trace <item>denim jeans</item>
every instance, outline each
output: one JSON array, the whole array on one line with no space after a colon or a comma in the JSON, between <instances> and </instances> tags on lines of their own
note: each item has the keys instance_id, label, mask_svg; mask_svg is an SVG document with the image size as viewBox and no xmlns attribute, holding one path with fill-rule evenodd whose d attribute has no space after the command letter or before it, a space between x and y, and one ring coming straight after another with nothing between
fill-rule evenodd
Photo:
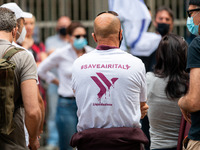
<instances>
[{"instance_id":1,"label":"denim jeans","mask_svg":"<svg viewBox=\"0 0 200 150\"><path fill-rule=\"evenodd\" d=\"M56 111L58 99L58 95L57 90L58 89L57 85L51 83L51 84L48 85L47 96L48 96L48 100L47 105L48 103L48 122L47 127L48 125L48 135L47 144L50 145L54 146L58 146L58 129L57 131L55 116L56 118Z\"/></svg>"},{"instance_id":2,"label":"denim jeans","mask_svg":"<svg viewBox=\"0 0 200 150\"><path fill-rule=\"evenodd\" d=\"M60 150L72 150L73 148L69 145L72 135L77 132L76 128L78 120L77 115L77 108L75 98L74 100L70 99L63 98L59 97L58 100L57 110L56 117L56 122L59 134L59 146Z\"/></svg>"}]
</instances>

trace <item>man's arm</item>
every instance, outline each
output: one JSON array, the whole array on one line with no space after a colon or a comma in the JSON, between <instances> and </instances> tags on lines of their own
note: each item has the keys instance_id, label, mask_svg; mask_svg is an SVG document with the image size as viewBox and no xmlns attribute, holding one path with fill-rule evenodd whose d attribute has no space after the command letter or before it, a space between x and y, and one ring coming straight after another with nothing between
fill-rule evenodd
<instances>
[{"instance_id":1,"label":"man's arm","mask_svg":"<svg viewBox=\"0 0 200 150\"><path fill-rule=\"evenodd\" d=\"M38 92L37 88L36 80L32 79L28 80L26 80L21 83L21 89L23 102L25 110L25 123L29 134L29 138L30 146L32 150L37 150L38 147L39 149L39 144L38 137L40 133L39 132L39 128L41 123L42 117L41 112L38 101Z\"/></svg>"},{"instance_id":2,"label":"man's arm","mask_svg":"<svg viewBox=\"0 0 200 150\"><path fill-rule=\"evenodd\" d=\"M148 106L146 103L147 102L140 102L141 115L141 119L143 119L146 115L149 107Z\"/></svg>"},{"instance_id":3,"label":"man's arm","mask_svg":"<svg viewBox=\"0 0 200 150\"><path fill-rule=\"evenodd\" d=\"M181 98L179 100L178 104L181 109L186 112L191 112L189 113L195 112L200 110L200 68L192 68L190 71L190 79L189 90L187 94Z\"/></svg>"}]
</instances>

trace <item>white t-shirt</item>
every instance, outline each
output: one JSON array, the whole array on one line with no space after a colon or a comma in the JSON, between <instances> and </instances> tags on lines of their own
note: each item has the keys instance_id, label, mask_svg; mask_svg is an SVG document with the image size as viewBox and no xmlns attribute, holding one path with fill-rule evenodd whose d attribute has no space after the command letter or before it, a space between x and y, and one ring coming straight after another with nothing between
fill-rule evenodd
<instances>
[{"instance_id":1,"label":"white t-shirt","mask_svg":"<svg viewBox=\"0 0 200 150\"><path fill-rule=\"evenodd\" d=\"M140 106L140 102L145 102L146 98L145 67L141 60L119 49L110 49L108 50L95 50L89 53L82 56L76 60L73 66L72 75L72 87L75 91L75 95L78 108L77 114L79 122L78 120L77 130L80 131L90 128L99 128L122 127L140 127L140 119L141 115Z\"/></svg>"}]
</instances>

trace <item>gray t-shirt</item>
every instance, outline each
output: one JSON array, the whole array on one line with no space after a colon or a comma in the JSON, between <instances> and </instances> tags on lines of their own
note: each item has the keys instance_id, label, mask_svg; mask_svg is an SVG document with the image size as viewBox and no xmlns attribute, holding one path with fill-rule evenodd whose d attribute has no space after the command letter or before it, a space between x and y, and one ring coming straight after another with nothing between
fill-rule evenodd
<instances>
[{"instance_id":1,"label":"gray t-shirt","mask_svg":"<svg viewBox=\"0 0 200 150\"><path fill-rule=\"evenodd\" d=\"M150 127L151 149L172 148L177 147L177 144L179 131L181 119L181 113L180 109L177 104L178 100L172 100L168 99L165 92L165 88L167 84L168 80L168 78L159 78L155 76L153 72L148 72L146 78L147 76L147 103L149 106L148 115L150 126Z\"/></svg>"},{"instance_id":2,"label":"gray t-shirt","mask_svg":"<svg viewBox=\"0 0 200 150\"><path fill-rule=\"evenodd\" d=\"M10 60L14 62L16 66L15 69L15 92L14 97L15 101L17 101L21 100L20 98L21 94L21 90L20 86L23 81L31 79L35 79L37 82L37 67L33 57L32 58L31 54L24 50L15 54ZM16 110L14 116L15 129L11 134L7 136L7 135L0 134L0 149L15 149L22 150L27 149L25 141L24 129L24 125L23 118L24 117L23 108L20 108ZM0 39L0 58L2 58L2 56L5 52L8 47L12 45L11 44L9 41L7 41Z\"/></svg>"}]
</instances>

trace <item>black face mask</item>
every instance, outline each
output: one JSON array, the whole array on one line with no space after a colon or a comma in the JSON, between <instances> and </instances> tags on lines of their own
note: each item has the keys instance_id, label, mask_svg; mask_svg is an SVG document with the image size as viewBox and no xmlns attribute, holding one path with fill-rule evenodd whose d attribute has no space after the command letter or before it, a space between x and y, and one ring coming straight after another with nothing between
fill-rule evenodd
<instances>
[{"instance_id":1,"label":"black face mask","mask_svg":"<svg viewBox=\"0 0 200 150\"><path fill-rule=\"evenodd\" d=\"M67 34L67 29L63 27L64 28L60 28L58 31L58 33L62 36L66 36Z\"/></svg>"},{"instance_id":2,"label":"black face mask","mask_svg":"<svg viewBox=\"0 0 200 150\"><path fill-rule=\"evenodd\" d=\"M169 29L170 25L168 24L162 23L158 23L158 25L156 29L156 31L160 33L162 37L163 36L166 35L169 31Z\"/></svg>"}]
</instances>

